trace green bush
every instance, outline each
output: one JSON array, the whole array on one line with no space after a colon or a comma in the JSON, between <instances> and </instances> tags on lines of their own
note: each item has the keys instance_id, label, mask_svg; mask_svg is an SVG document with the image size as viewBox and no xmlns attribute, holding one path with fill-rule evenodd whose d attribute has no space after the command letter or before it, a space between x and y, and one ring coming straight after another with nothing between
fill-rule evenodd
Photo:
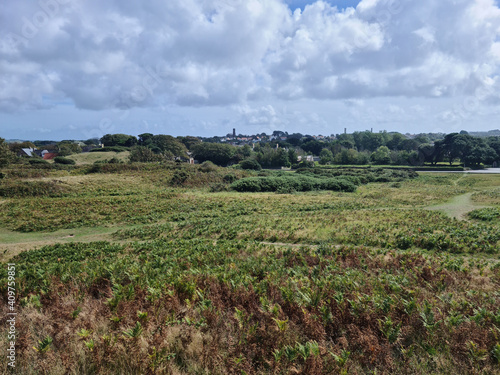
<instances>
[{"instance_id":1,"label":"green bush","mask_svg":"<svg viewBox=\"0 0 500 375\"><path fill-rule=\"evenodd\" d=\"M262 167L257 160L249 158L240 162L239 165L240 165L242 169L249 170L260 170L263 168Z\"/></svg>"},{"instance_id":2,"label":"green bush","mask_svg":"<svg viewBox=\"0 0 500 375\"><path fill-rule=\"evenodd\" d=\"M74 160L66 158L61 156L58 156L54 158L54 162L58 164L73 165L77 164L76 163Z\"/></svg>"},{"instance_id":3,"label":"green bush","mask_svg":"<svg viewBox=\"0 0 500 375\"><path fill-rule=\"evenodd\" d=\"M227 174L223 177L223 181L226 183L232 183L238 179L234 174Z\"/></svg>"},{"instance_id":4,"label":"green bush","mask_svg":"<svg viewBox=\"0 0 500 375\"><path fill-rule=\"evenodd\" d=\"M118 152L129 151L130 149L130 147L118 146L106 146L108 147L96 148L95 148L89 151L92 152Z\"/></svg>"},{"instance_id":5,"label":"green bush","mask_svg":"<svg viewBox=\"0 0 500 375\"><path fill-rule=\"evenodd\" d=\"M33 159L29 159L28 161L30 165L49 165L51 164L47 161L43 159L39 158L31 158Z\"/></svg>"},{"instance_id":6,"label":"green bush","mask_svg":"<svg viewBox=\"0 0 500 375\"><path fill-rule=\"evenodd\" d=\"M277 192L281 193L314 191L317 190L326 190L352 192L356 190L357 185L354 179L350 180L345 178L319 178L299 175L295 175L244 178L235 182L231 185L231 189L241 192Z\"/></svg>"},{"instance_id":7,"label":"green bush","mask_svg":"<svg viewBox=\"0 0 500 375\"><path fill-rule=\"evenodd\" d=\"M206 173L213 172L214 172L217 170L217 166L212 162L210 161L206 161L199 165L199 170Z\"/></svg>"}]
</instances>

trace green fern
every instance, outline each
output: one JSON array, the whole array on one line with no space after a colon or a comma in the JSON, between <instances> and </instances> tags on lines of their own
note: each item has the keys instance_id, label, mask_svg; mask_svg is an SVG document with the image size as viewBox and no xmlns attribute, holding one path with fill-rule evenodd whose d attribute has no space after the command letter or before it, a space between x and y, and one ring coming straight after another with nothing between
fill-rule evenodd
<instances>
[{"instance_id":1,"label":"green fern","mask_svg":"<svg viewBox=\"0 0 500 375\"><path fill-rule=\"evenodd\" d=\"M41 341L38 341L38 345L37 347L33 347L34 350L40 353L46 353L50 348L53 341L53 339L49 336L46 337L46 338Z\"/></svg>"},{"instance_id":2,"label":"green fern","mask_svg":"<svg viewBox=\"0 0 500 375\"><path fill-rule=\"evenodd\" d=\"M142 325L137 321L135 326L132 328L123 332L123 333L126 337L135 339L139 337L142 333L143 329L142 330Z\"/></svg>"}]
</instances>

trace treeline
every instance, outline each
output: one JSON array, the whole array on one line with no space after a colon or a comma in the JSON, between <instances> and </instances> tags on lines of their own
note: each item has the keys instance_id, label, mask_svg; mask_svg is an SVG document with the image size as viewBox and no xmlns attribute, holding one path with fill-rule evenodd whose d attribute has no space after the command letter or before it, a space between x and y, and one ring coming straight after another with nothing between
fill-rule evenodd
<instances>
[{"instance_id":1,"label":"treeline","mask_svg":"<svg viewBox=\"0 0 500 375\"><path fill-rule=\"evenodd\" d=\"M87 146L87 151L130 151L130 162L187 161L192 158L199 162L210 161L220 166L239 164L245 169L251 169L310 166L313 160L325 165L408 165L413 166L434 165L444 162L451 164L460 162L464 167L478 168L482 166L495 165L500 162L500 136L474 137L464 131L445 135L437 139L434 134L424 134L411 138L401 134L384 132L374 133L367 131L344 134L322 139L297 133L291 134L275 131L273 140L259 141L252 140L249 144L235 145L225 142L210 142L214 139L201 139L193 136L175 137L169 135L145 133L135 136L123 134L108 134L99 139L94 139L83 142L65 141L37 146L37 142L6 145L4 141L0 151L0 163L15 162L16 152L23 148L35 146L53 150L61 156L82 152L82 146Z\"/></svg>"}]
</instances>

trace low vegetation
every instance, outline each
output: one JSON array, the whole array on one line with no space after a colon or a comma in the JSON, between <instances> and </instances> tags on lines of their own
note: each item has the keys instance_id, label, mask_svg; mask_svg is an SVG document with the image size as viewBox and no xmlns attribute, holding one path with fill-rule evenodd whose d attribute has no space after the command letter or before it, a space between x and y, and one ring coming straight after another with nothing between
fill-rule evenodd
<instances>
[{"instance_id":1,"label":"low vegetation","mask_svg":"<svg viewBox=\"0 0 500 375\"><path fill-rule=\"evenodd\" d=\"M500 237L498 219L500 177L495 175L421 174L406 170L313 168L290 172L219 167L209 162L196 166L164 161L150 164L109 162L83 166L28 166L3 169L4 178L0 180L0 227L9 229L11 237L22 232L39 233L109 227L111 234L97 242L54 243L12 256L4 254L16 266L17 318L17 374L91 373L96 374L237 374L441 374L500 373ZM480 207L461 221L427 208L466 193ZM0 290L5 302L7 267L0 267ZM4 353L8 347L5 324L1 330L0 348ZM260 189L249 195L237 186L254 186ZM7 304L0 305L1 316L6 316ZM6 362L1 362L1 372L7 372ZM332 189L334 183L350 188Z\"/></svg>"}]
</instances>

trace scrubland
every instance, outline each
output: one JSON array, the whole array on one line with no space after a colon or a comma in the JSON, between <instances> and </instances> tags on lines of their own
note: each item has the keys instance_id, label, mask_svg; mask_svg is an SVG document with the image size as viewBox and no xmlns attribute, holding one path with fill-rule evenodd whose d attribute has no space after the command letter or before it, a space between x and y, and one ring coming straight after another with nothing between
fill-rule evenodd
<instances>
[{"instance_id":1,"label":"scrubland","mask_svg":"<svg viewBox=\"0 0 500 375\"><path fill-rule=\"evenodd\" d=\"M500 374L500 176L398 172L379 169L283 172L271 171L251 172L208 165L196 166L169 164L103 164L98 165L39 169L32 167L2 170L5 177L0 181L0 222L3 252L0 279L2 321L7 321L7 262L16 264L17 322L17 356L15 373L24 374L475 374ZM274 186L275 192L235 192L235 186ZM466 198L469 209L452 218L451 214L458 197ZM6 324L1 325L0 351L7 351ZM7 373L7 363L1 362L1 371Z\"/></svg>"}]
</instances>

